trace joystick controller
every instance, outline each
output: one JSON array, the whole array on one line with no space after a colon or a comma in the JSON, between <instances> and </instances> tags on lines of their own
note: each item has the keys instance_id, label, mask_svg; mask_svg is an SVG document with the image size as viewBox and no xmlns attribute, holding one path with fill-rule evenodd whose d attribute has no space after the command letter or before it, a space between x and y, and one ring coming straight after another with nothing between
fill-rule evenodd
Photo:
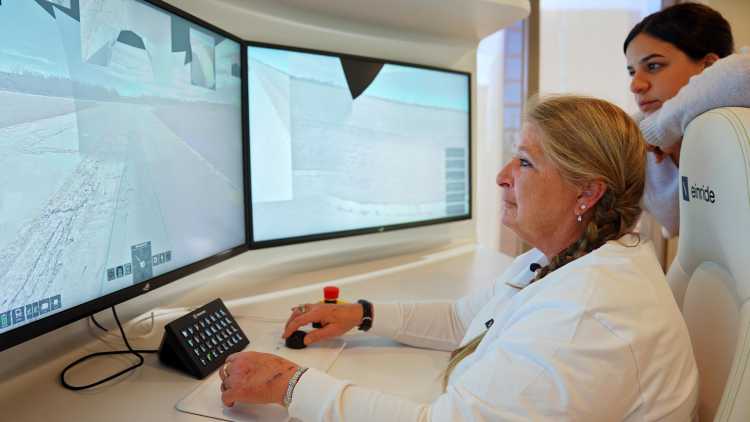
<instances>
[{"instance_id":1,"label":"joystick controller","mask_svg":"<svg viewBox=\"0 0 750 422\"><path fill-rule=\"evenodd\" d=\"M304 339L307 333L301 330L295 330L290 336L286 338L285 343L286 347L293 349L302 349L306 347L304 343Z\"/></svg>"}]
</instances>

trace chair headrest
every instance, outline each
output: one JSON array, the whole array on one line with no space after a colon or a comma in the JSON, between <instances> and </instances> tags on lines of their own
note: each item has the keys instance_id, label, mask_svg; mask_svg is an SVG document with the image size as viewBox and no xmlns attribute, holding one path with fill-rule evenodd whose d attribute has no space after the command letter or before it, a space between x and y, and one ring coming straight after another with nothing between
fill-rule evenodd
<instances>
[{"instance_id":1,"label":"chair headrest","mask_svg":"<svg viewBox=\"0 0 750 422\"><path fill-rule=\"evenodd\" d=\"M682 145L680 163L681 192L680 199L680 237L677 260L686 273L691 275L703 262L712 262L727 270L738 285L733 286L742 303L750 297L750 108L718 108L700 115L688 125Z\"/></svg>"}]
</instances>

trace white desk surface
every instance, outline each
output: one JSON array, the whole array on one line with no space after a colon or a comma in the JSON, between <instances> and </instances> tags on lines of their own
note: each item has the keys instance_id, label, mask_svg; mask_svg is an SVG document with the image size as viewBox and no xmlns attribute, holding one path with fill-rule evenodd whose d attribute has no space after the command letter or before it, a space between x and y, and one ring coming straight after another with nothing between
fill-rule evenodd
<instances>
[{"instance_id":1,"label":"white desk surface","mask_svg":"<svg viewBox=\"0 0 750 422\"><path fill-rule=\"evenodd\" d=\"M196 421L210 419L177 411L175 405L202 382L161 364L155 354L145 355L145 364L128 375L89 391L75 392L64 389L58 382L60 372L66 365L84 354L109 349L106 342L93 338L85 347L55 356L55 350L49 350L49 360L0 383L0 407L4 420L13 422L54 420L79 421ZM492 282L510 262L511 258L484 249L465 248L422 259L412 259L405 264L384 268L373 268L370 272L324 283L339 285L342 300L366 298L374 302L451 300L461 296L474 287ZM448 353L403 347L390 340L358 334L346 336L347 346L328 372L334 376L348 379L359 385L380 389L428 403L440 393L439 375L447 363ZM227 305L251 340L260 323L267 328L269 323L254 317L285 319L293 305L320 300L321 290L319 286L308 286L283 292L227 301ZM124 357L93 359L71 372L68 377L70 383L87 383L127 364ZM164 324L182 314L157 319L155 328L144 338L135 338L137 333L131 333L133 346L139 348L158 348ZM106 340L119 349L121 344L114 336ZM214 299L206 296L204 303Z\"/></svg>"}]
</instances>

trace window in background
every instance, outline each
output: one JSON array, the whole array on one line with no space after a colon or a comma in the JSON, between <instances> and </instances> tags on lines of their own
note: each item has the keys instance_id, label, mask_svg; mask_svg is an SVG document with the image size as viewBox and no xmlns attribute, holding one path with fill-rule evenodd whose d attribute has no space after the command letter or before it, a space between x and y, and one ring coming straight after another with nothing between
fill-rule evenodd
<instances>
[{"instance_id":1,"label":"window in background","mask_svg":"<svg viewBox=\"0 0 750 422\"><path fill-rule=\"evenodd\" d=\"M477 52L478 125L479 129L477 139L478 152L477 193L477 238L480 244L510 255L516 255L522 251L521 243L513 232L501 225L499 219L502 207L500 189L496 186L495 179L497 173L510 155L513 142L520 132L522 113L528 90L527 63L528 50L526 41L527 21L523 20L512 26L487 37L480 42Z\"/></svg>"},{"instance_id":2,"label":"window in background","mask_svg":"<svg viewBox=\"0 0 750 422\"><path fill-rule=\"evenodd\" d=\"M476 82L477 86L477 121L478 129L475 144L477 149L476 204L475 210L476 220L477 240L480 244L495 249L499 248L500 235L498 219L498 213L500 202L499 192L493 181L493 173L499 169L502 157L502 129L503 125L502 110L503 46L505 31L501 30L485 38L481 41L477 50Z\"/></svg>"}]
</instances>

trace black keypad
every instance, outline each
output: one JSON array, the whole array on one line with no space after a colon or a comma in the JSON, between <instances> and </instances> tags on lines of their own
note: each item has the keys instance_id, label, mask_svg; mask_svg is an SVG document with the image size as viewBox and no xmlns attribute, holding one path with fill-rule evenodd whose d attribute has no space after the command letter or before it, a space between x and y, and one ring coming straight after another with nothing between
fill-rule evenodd
<instances>
[{"instance_id":1,"label":"black keypad","mask_svg":"<svg viewBox=\"0 0 750 422\"><path fill-rule=\"evenodd\" d=\"M187 369L190 373L199 378L203 378L219 367L224 361L228 355L242 350L250 343L220 299L215 300L172 322L165 326L165 335L160 348L160 358L163 362Z\"/></svg>"}]
</instances>

